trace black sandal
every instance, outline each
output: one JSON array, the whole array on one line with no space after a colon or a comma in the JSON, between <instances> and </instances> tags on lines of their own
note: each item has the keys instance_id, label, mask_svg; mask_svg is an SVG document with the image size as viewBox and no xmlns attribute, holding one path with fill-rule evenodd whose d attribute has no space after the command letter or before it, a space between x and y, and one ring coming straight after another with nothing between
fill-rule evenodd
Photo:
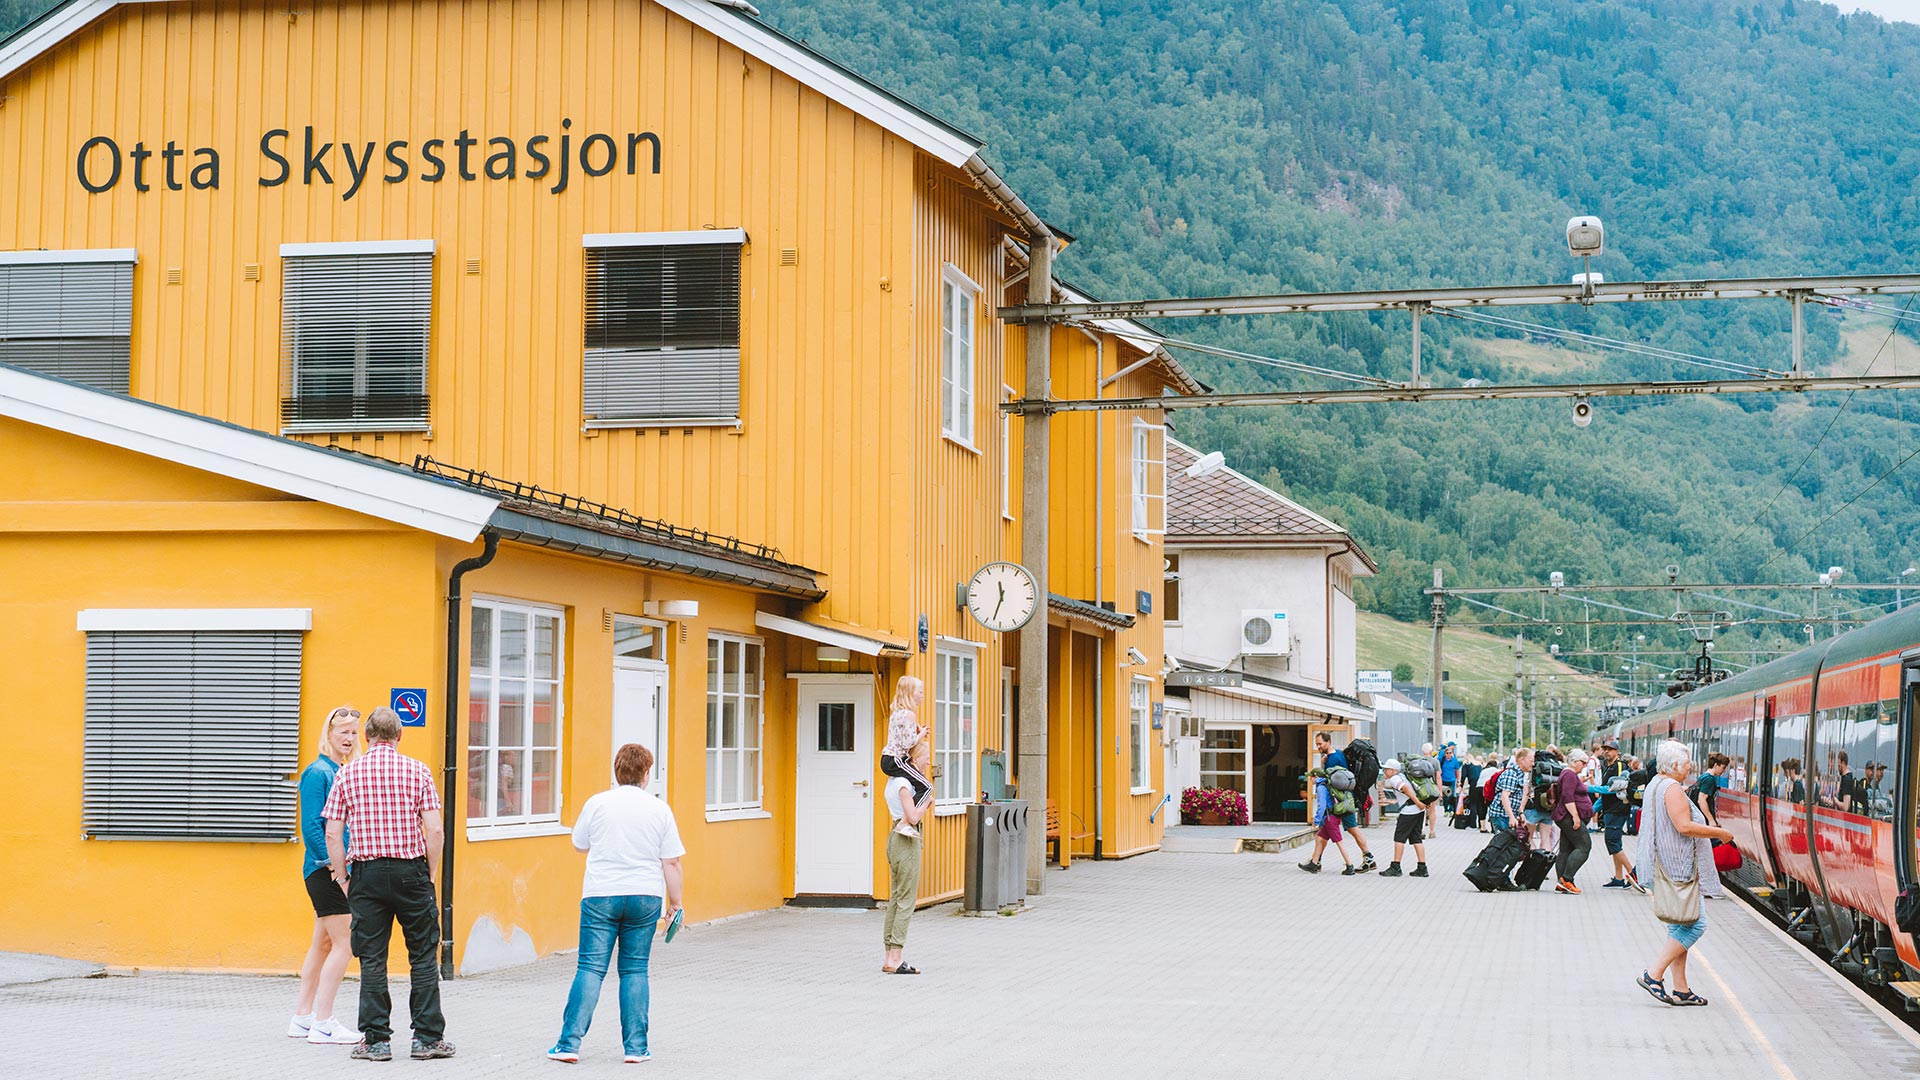
<instances>
[{"instance_id":1,"label":"black sandal","mask_svg":"<svg viewBox=\"0 0 1920 1080\"><path fill-rule=\"evenodd\" d=\"M882 968L883 974L896 975L917 975L921 973L919 970L903 962L902 964L895 968L891 969Z\"/></svg>"}]
</instances>

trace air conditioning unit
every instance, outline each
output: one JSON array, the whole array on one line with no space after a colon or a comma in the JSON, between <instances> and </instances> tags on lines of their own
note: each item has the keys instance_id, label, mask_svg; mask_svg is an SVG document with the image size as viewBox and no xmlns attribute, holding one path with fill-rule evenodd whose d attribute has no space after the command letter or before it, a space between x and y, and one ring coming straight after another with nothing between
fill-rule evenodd
<instances>
[{"instance_id":1,"label":"air conditioning unit","mask_svg":"<svg viewBox=\"0 0 1920 1080\"><path fill-rule=\"evenodd\" d=\"M1240 654L1247 656L1287 656L1290 651L1290 634L1286 612L1269 609L1243 609L1240 631Z\"/></svg>"}]
</instances>

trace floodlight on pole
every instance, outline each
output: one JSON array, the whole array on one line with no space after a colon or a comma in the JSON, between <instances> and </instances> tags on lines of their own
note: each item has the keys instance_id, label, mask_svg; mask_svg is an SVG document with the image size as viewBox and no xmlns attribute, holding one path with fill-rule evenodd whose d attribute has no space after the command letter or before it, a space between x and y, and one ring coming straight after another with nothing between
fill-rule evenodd
<instances>
[{"instance_id":1,"label":"floodlight on pole","mask_svg":"<svg viewBox=\"0 0 1920 1080\"><path fill-rule=\"evenodd\" d=\"M1184 475L1191 479L1199 478L1218 471L1223 468L1225 463L1223 452L1213 451L1202 456L1184 470Z\"/></svg>"},{"instance_id":2,"label":"floodlight on pole","mask_svg":"<svg viewBox=\"0 0 1920 1080\"><path fill-rule=\"evenodd\" d=\"M1572 279L1571 283L1581 287L1580 303L1591 304L1595 285L1602 282L1591 270L1591 258L1604 253L1604 227L1598 216L1582 215L1569 219L1566 228L1566 239L1571 254L1583 261L1583 271ZM1590 414L1590 409L1586 415L1576 412L1577 422Z\"/></svg>"}]
</instances>

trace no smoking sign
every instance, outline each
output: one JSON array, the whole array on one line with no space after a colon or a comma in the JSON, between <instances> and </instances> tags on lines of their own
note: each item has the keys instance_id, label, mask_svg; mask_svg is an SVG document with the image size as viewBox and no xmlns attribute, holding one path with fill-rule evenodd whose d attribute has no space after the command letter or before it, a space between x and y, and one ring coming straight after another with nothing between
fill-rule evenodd
<instances>
[{"instance_id":1,"label":"no smoking sign","mask_svg":"<svg viewBox=\"0 0 1920 1080\"><path fill-rule=\"evenodd\" d=\"M404 727L424 727L426 723L426 691L422 688L393 688L390 692L390 707L399 716Z\"/></svg>"}]
</instances>

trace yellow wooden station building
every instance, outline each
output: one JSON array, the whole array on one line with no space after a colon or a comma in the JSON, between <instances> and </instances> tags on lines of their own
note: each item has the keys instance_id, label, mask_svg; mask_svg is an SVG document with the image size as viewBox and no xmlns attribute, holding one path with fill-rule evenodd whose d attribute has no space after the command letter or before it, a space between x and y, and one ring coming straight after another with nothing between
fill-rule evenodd
<instances>
[{"instance_id":1,"label":"yellow wooden station building","mask_svg":"<svg viewBox=\"0 0 1920 1080\"><path fill-rule=\"evenodd\" d=\"M1026 251L1040 224L962 132L774 31L742 4L703 0L69 1L0 45L0 592L0 638L20 743L0 764L0 841L18 869L0 885L0 947L147 967L290 970L308 939L293 784L331 707L393 705L410 724L401 745L442 777L453 839L444 928L461 971L484 971L574 946L582 860L564 835L586 797L607 786L614 746L646 742L687 845L689 917L708 920L815 898L872 898L887 890L877 763L893 681L922 677L939 773L921 898L959 895L965 804L1011 791L1018 648L969 617L957 591L985 563L1020 560L1020 425L997 409L1021 385L1027 329L998 322L996 308L1023 299ZM1164 440L1159 411L1062 415L1053 435L1049 604L1021 633L1049 633L1049 775L1063 863L1154 850L1162 827L1160 586ZM1138 325L1051 327L1055 394L1137 398L1198 388Z\"/></svg>"}]
</instances>

